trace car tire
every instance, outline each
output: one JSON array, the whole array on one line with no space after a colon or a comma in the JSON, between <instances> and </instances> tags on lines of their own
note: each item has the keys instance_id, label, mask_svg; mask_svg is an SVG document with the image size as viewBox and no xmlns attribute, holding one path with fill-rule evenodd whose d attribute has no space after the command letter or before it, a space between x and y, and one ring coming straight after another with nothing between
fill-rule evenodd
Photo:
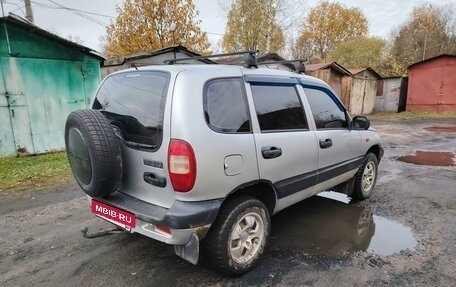
<instances>
[{"instance_id":1,"label":"car tire","mask_svg":"<svg viewBox=\"0 0 456 287\"><path fill-rule=\"evenodd\" d=\"M259 261L269 239L270 227L270 218L269 213L265 205L259 200L253 197L242 196L231 199L224 204L211 228L202 243L202 247L204 254L212 267L220 272L230 276L235 276L243 274L252 269Z\"/></svg>"},{"instance_id":2,"label":"car tire","mask_svg":"<svg viewBox=\"0 0 456 287\"><path fill-rule=\"evenodd\" d=\"M374 188L376 182L378 170L378 161L376 156L372 153L368 153L365 157L362 165L356 174L355 177L354 187L352 197L358 200L362 200L366 199L370 197Z\"/></svg>"},{"instance_id":3,"label":"car tire","mask_svg":"<svg viewBox=\"0 0 456 287\"><path fill-rule=\"evenodd\" d=\"M373 234L373 228L375 231L375 225L372 212L369 210L362 207L359 213L358 217L353 220L352 234L353 234L352 238L353 242L357 245L364 245L368 246L370 241ZM362 244L366 242L368 244Z\"/></svg>"},{"instance_id":4,"label":"car tire","mask_svg":"<svg viewBox=\"0 0 456 287\"><path fill-rule=\"evenodd\" d=\"M68 116L65 127L65 141L68 160L74 177L81 188L85 193L92 197L100 197L108 195L116 191L120 184L121 180L122 168L121 153L119 143L109 120L98 110L86 109L74 111Z\"/></svg>"}]
</instances>

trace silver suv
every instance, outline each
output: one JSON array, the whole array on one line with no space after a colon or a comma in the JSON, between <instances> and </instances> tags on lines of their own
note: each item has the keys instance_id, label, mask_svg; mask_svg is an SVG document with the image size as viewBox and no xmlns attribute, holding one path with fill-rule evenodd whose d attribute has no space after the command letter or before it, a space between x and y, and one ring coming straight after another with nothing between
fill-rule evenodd
<instances>
[{"instance_id":1,"label":"silver suv","mask_svg":"<svg viewBox=\"0 0 456 287\"><path fill-rule=\"evenodd\" d=\"M201 250L213 267L225 273L234 275L246 272L255 266L265 249L270 231L270 216L289 206L328 189L344 192L359 200L366 199L371 195L376 181L378 164L383 154L378 134L369 127L369 120L362 116L352 118L329 86L317 78L284 71L220 65L161 65L130 69L111 74L103 80L92 102L92 108L72 112L66 121L65 137L69 161L76 181L88 196L92 212L128 232L137 233L175 246L175 254L196 265Z\"/></svg>"}]
</instances>

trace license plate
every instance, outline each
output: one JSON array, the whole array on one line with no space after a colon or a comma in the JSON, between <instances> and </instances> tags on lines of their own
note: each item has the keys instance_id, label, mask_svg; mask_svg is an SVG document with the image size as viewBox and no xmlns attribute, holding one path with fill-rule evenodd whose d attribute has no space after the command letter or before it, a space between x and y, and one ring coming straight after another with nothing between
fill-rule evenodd
<instances>
[{"instance_id":1,"label":"license plate","mask_svg":"<svg viewBox=\"0 0 456 287\"><path fill-rule=\"evenodd\" d=\"M92 199L92 212L99 216L115 223L133 228L135 227L135 215L131 213L122 210L102 203Z\"/></svg>"}]
</instances>

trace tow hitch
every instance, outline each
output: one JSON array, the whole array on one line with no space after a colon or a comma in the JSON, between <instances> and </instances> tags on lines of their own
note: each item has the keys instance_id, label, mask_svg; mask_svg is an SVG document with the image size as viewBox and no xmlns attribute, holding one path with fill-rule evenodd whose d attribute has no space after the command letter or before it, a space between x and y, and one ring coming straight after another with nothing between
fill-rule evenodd
<instances>
[{"instance_id":1,"label":"tow hitch","mask_svg":"<svg viewBox=\"0 0 456 287\"><path fill-rule=\"evenodd\" d=\"M85 226L81 228L81 231L84 238L92 239L95 238L109 235L119 233L124 232L124 230L118 227L106 229L99 229L98 231L90 232L89 234L88 229L88 227Z\"/></svg>"}]
</instances>

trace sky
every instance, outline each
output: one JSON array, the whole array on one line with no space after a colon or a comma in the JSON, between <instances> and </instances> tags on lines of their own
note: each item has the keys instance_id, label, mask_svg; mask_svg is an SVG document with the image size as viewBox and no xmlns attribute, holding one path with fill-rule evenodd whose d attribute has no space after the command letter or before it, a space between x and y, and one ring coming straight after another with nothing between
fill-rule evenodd
<instances>
[{"instance_id":1,"label":"sky","mask_svg":"<svg viewBox=\"0 0 456 287\"><path fill-rule=\"evenodd\" d=\"M32 0L32 7L35 25L47 30L55 32L64 37L77 36L82 40L82 44L95 50L101 51L100 38L106 33L106 26L117 17L116 6L122 6L123 0ZM414 7L424 3L431 3L437 5L455 4L456 0L338 0L347 7L357 7L363 12L369 22L369 29L370 35L384 38L388 38L393 30L405 22L410 15ZM201 29L208 33L208 37L212 45L216 45L221 38L225 30L226 20L226 13L219 3L228 4L230 0L192 0L199 12L197 19L201 20ZM3 4L5 15L12 12L25 18L24 0L1 0ZM301 9L305 12L316 6L321 1L315 0L307 0ZM82 16L62 8L62 6L97 14L80 13Z\"/></svg>"}]
</instances>

